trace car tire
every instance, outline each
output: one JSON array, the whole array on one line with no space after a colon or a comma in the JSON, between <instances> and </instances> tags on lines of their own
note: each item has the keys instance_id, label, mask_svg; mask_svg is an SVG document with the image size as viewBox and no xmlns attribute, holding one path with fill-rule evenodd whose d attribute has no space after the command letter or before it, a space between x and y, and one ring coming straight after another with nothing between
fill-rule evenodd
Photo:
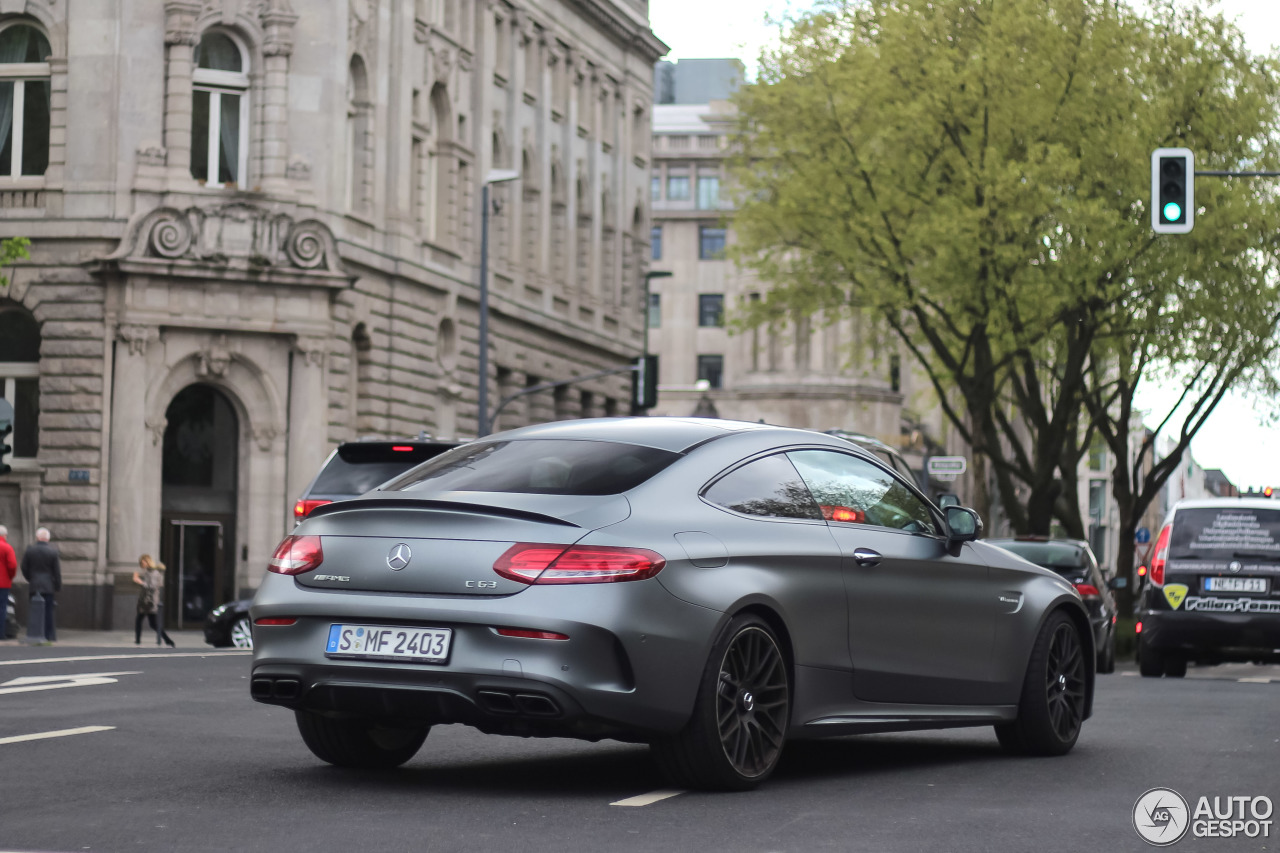
<instances>
[{"instance_id":1,"label":"car tire","mask_svg":"<svg viewBox=\"0 0 1280 853\"><path fill-rule=\"evenodd\" d=\"M228 631L229 645L235 648L251 650L255 647L253 646L252 622L247 614L234 621Z\"/></svg>"},{"instance_id":2,"label":"car tire","mask_svg":"<svg viewBox=\"0 0 1280 853\"><path fill-rule=\"evenodd\" d=\"M1157 678L1165 674L1166 654L1151 648L1144 644L1140 644L1138 652L1139 671L1142 677Z\"/></svg>"},{"instance_id":3,"label":"car tire","mask_svg":"<svg viewBox=\"0 0 1280 853\"><path fill-rule=\"evenodd\" d=\"M295 715L298 728L304 742L314 755L327 763L344 768L379 769L392 769L405 763L417 753L429 733L430 726L400 728L383 725L367 718L355 717L336 718L305 710L296 710Z\"/></svg>"},{"instance_id":4,"label":"car tire","mask_svg":"<svg viewBox=\"0 0 1280 853\"><path fill-rule=\"evenodd\" d=\"M764 620L750 613L736 617L730 622L712 648L699 685L691 719L678 734L651 742L651 751L664 774L678 787L706 790L744 791L754 788L771 775L781 755L790 718L791 683L786 660L776 635Z\"/></svg>"},{"instance_id":5,"label":"car tire","mask_svg":"<svg viewBox=\"0 0 1280 853\"><path fill-rule=\"evenodd\" d=\"M1109 634L1102 653L1098 656L1097 672L1101 674L1111 674L1115 672L1116 666L1115 638L1113 630Z\"/></svg>"},{"instance_id":6,"label":"car tire","mask_svg":"<svg viewBox=\"0 0 1280 853\"><path fill-rule=\"evenodd\" d=\"M1050 616L1042 628L1032 648L1015 721L994 726L1001 747L1015 754L1047 756L1062 755L1073 749L1081 730L1087 698L1087 671L1085 651L1077 625L1065 612L1057 611Z\"/></svg>"},{"instance_id":7,"label":"car tire","mask_svg":"<svg viewBox=\"0 0 1280 853\"><path fill-rule=\"evenodd\" d=\"M1178 678L1184 678L1187 672L1188 664L1187 658L1180 655L1173 654L1165 656L1163 670L1165 677Z\"/></svg>"}]
</instances>

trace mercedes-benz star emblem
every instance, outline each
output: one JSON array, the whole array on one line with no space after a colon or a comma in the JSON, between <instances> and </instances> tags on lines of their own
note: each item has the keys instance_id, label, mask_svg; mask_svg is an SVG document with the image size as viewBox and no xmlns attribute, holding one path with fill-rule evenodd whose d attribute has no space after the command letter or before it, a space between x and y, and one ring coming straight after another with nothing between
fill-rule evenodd
<instances>
[{"instance_id":1,"label":"mercedes-benz star emblem","mask_svg":"<svg viewBox=\"0 0 1280 853\"><path fill-rule=\"evenodd\" d=\"M388 554L386 562L389 568L395 571L399 571L405 568L410 562L412 558L412 552L408 545L404 543L400 543L392 547Z\"/></svg>"},{"instance_id":2,"label":"mercedes-benz star emblem","mask_svg":"<svg viewBox=\"0 0 1280 853\"><path fill-rule=\"evenodd\" d=\"M1242 568L1242 564L1238 561L1231 561L1228 565L1229 570L1234 573L1240 572Z\"/></svg>"}]
</instances>

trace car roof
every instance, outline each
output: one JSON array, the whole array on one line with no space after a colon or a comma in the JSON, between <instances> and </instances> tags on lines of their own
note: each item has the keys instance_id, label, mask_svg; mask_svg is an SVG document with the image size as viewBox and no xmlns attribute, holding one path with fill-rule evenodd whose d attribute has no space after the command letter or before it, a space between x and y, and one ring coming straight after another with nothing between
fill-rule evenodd
<instances>
[{"instance_id":1,"label":"car roof","mask_svg":"<svg viewBox=\"0 0 1280 853\"><path fill-rule=\"evenodd\" d=\"M984 540L990 543L1007 542L1016 542L1050 544L1065 544L1086 549L1091 548L1086 540L1062 537L1052 537L1028 535L1030 536L995 537Z\"/></svg>"},{"instance_id":2,"label":"car roof","mask_svg":"<svg viewBox=\"0 0 1280 853\"><path fill-rule=\"evenodd\" d=\"M1271 509L1280 510L1280 502L1274 499L1262 497L1216 497L1212 498L1190 499L1179 500L1171 509L1175 512L1181 509L1226 508Z\"/></svg>"},{"instance_id":3,"label":"car roof","mask_svg":"<svg viewBox=\"0 0 1280 853\"><path fill-rule=\"evenodd\" d=\"M681 453L709 440L752 430L776 430L812 436L809 431L772 426L757 423L710 418L686 418L653 416L583 419L559 421L518 428L490 435L481 441L505 440L558 439L608 441L644 446Z\"/></svg>"}]
</instances>

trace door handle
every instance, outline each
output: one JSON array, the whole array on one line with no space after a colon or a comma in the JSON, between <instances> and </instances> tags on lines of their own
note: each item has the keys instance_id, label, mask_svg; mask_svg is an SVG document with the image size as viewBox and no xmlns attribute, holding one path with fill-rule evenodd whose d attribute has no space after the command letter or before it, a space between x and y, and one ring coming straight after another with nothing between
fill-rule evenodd
<instances>
[{"instance_id":1,"label":"door handle","mask_svg":"<svg viewBox=\"0 0 1280 853\"><path fill-rule=\"evenodd\" d=\"M854 561L860 566L875 566L879 564L882 558L881 554L873 550L865 548L857 548L853 553Z\"/></svg>"}]
</instances>

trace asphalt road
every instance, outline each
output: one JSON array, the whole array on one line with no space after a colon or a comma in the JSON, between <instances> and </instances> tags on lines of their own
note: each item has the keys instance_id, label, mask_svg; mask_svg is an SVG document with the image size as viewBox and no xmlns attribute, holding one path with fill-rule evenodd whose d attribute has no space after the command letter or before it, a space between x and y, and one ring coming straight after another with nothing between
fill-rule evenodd
<instances>
[{"instance_id":1,"label":"asphalt road","mask_svg":"<svg viewBox=\"0 0 1280 853\"><path fill-rule=\"evenodd\" d=\"M0 646L0 851L240 851L365 853L369 851L681 851L753 853L772 851L1146 851L1131 823L1132 804L1147 789L1165 785L1187 796L1265 795L1280 802L1280 667L1227 667L1193 671L1186 680L1144 680L1129 672L1100 677L1095 712L1073 754L1058 759L1015 759L1002 754L990 729L857 737L789 745L775 778L753 793L716 795L685 793L656 800L664 785L641 746L490 737L454 725L433 730L420 754L401 770L385 773L341 771L318 762L302 745L289 712L256 704L248 698L248 654L191 649L32 648ZM1280 850L1274 815L1272 838L1183 839L1173 850Z\"/></svg>"}]
</instances>

